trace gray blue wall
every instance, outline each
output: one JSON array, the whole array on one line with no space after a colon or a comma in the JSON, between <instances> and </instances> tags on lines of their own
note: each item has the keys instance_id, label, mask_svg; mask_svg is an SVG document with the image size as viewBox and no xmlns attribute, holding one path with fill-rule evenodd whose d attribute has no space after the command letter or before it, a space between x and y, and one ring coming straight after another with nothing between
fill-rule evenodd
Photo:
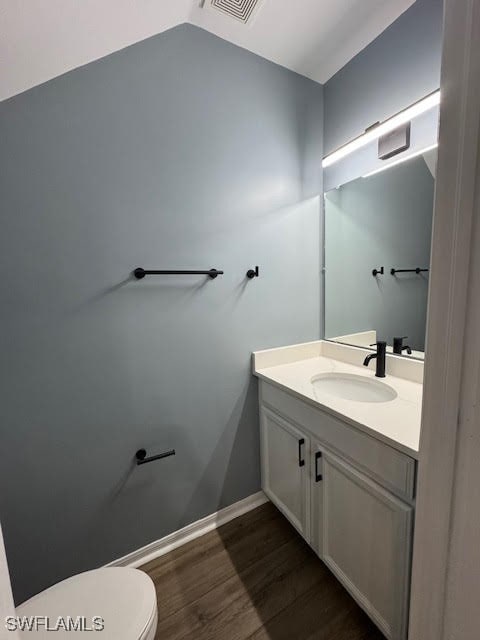
<instances>
[{"instance_id":1,"label":"gray blue wall","mask_svg":"<svg viewBox=\"0 0 480 640\"><path fill-rule=\"evenodd\" d=\"M0 104L0 190L2 194L2 231L0 237L2 323L0 513L17 602L68 575L105 563L257 491L260 485L256 385L250 374L251 350L316 339L320 337L320 210L323 115L322 87L192 26L184 25L72 72ZM133 282L129 273L138 265L153 268L221 268L226 274L211 282L199 277L155 277ZM135 469L132 462L136 449L145 446L150 454L174 447L176 456ZM246 282L245 270L259 264L260 278Z\"/></svg>"},{"instance_id":2,"label":"gray blue wall","mask_svg":"<svg viewBox=\"0 0 480 640\"><path fill-rule=\"evenodd\" d=\"M418 0L375 40L328 81L325 85L325 155L361 133L375 122L384 120L429 93L439 88L442 40L443 0Z\"/></svg>"},{"instance_id":3,"label":"gray blue wall","mask_svg":"<svg viewBox=\"0 0 480 640\"><path fill-rule=\"evenodd\" d=\"M393 336L408 336L406 343L416 350L424 350L428 285L428 274L407 274L390 275L390 268L429 268L433 206L434 180L423 158L420 157L365 179L360 178L326 194L325 203L325 253L327 270L325 280L325 333L328 338L362 331L377 330L377 339L385 339L391 345ZM386 274L373 277L371 269L385 267Z\"/></svg>"}]
</instances>

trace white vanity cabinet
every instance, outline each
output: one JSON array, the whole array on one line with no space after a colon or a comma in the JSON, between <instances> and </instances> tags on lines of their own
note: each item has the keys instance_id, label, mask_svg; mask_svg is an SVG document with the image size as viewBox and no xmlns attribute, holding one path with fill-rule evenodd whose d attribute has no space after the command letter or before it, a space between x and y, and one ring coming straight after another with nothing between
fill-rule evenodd
<instances>
[{"instance_id":1,"label":"white vanity cabinet","mask_svg":"<svg viewBox=\"0 0 480 640\"><path fill-rule=\"evenodd\" d=\"M406 640L407 628L414 498L415 460L367 434L261 380L260 391L262 481L264 492L290 521L387 637L393 640Z\"/></svg>"}]
</instances>

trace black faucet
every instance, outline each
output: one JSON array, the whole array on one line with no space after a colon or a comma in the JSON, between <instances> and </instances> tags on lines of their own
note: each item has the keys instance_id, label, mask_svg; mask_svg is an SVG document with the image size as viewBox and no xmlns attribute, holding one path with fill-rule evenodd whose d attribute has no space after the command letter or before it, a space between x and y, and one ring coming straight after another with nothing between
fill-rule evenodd
<instances>
[{"instance_id":1,"label":"black faucet","mask_svg":"<svg viewBox=\"0 0 480 640\"><path fill-rule=\"evenodd\" d=\"M377 377L384 378L386 374L385 375L386 359L386 348L387 344L386 341L379 341L375 343L377 347L377 352L368 355L362 364L367 367L372 359L376 359L376 371L375 376Z\"/></svg>"},{"instance_id":2,"label":"black faucet","mask_svg":"<svg viewBox=\"0 0 480 640\"><path fill-rule=\"evenodd\" d=\"M393 353L401 355L402 351L406 350L407 354L411 355L412 351L409 345L403 345L403 340L407 338L407 336L402 336L404 337L394 337L393 340Z\"/></svg>"}]
</instances>

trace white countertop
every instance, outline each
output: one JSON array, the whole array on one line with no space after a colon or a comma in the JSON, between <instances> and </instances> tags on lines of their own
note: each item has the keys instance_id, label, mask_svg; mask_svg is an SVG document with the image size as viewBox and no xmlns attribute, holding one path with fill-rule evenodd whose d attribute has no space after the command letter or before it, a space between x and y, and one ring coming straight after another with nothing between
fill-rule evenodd
<instances>
[{"instance_id":1,"label":"white countertop","mask_svg":"<svg viewBox=\"0 0 480 640\"><path fill-rule=\"evenodd\" d=\"M360 402L348 400L324 393L315 392L311 381L314 376L323 373L335 372L348 373L378 380L373 369L362 366L363 350L355 347L328 344L323 341L313 343L254 353L254 375L342 419L350 424L397 449L413 457L418 459L423 385L418 380L418 365L424 365L417 361L417 370L412 369L412 379L388 373L388 359L396 356L387 356L387 376L381 381L393 388L397 394L396 398L387 402ZM391 368L398 372L395 368L398 363L390 361ZM351 364L351 359L359 361L359 365ZM403 362L399 373L405 374ZM354 349L353 353L345 350Z\"/></svg>"}]
</instances>

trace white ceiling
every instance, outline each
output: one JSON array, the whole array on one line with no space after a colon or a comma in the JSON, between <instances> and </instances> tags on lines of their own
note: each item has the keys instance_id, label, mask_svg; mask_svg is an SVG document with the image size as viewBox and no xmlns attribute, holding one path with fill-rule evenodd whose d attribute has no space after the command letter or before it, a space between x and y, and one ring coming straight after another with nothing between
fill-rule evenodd
<instances>
[{"instance_id":1,"label":"white ceiling","mask_svg":"<svg viewBox=\"0 0 480 640\"><path fill-rule=\"evenodd\" d=\"M0 101L70 70L185 22L191 22L223 38L303 75L323 83L368 44L416 0L261 0L261 4L247 26L211 7L211 0L205 0L203 9L200 0L0 0L1 31L0 36Z\"/></svg>"}]
</instances>

